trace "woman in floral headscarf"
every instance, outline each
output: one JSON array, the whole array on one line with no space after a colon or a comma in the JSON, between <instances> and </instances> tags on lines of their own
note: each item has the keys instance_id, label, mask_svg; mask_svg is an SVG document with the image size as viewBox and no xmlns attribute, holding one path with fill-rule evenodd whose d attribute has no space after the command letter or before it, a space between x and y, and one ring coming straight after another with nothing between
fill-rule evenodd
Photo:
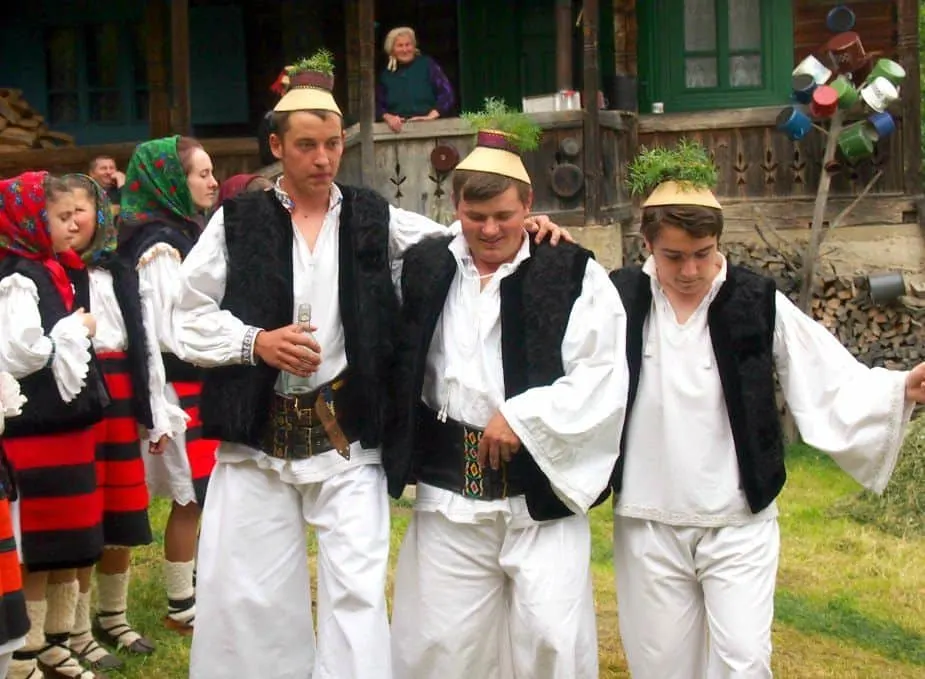
<instances>
[{"instance_id":1,"label":"woman in floral headscarf","mask_svg":"<svg viewBox=\"0 0 925 679\"><path fill-rule=\"evenodd\" d=\"M218 184L213 175L211 159L199 143L189 138L176 136L144 142L137 147L127 167L119 225L119 250L137 270L143 299L144 324L157 337L166 373L168 398L174 405L181 405L190 418L187 431L170 440L161 454L154 450L145 452L148 487L152 493L170 498L173 502L165 533L165 569L168 602L167 627L183 634L191 634L195 611L194 568L199 520L218 442L202 438L199 411L201 376L198 368L182 360L174 334L171 312L182 261L195 243L202 229L202 213L211 208L217 198Z\"/></svg>"},{"instance_id":2,"label":"woman in floral headscarf","mask_svg":"<svg viewBox=\"0 0 925 679\"><path fill-rule=\"evenodd\" d=\"M102 671L119 668L123 662L98 644L94 635L108 645L142 655L153 652L154 644L133 630L126 617L131 547L151 543L152 537L148 514L149 497L138 432L141 425L146 431L145 442L153 453L162 452L168 439L185 432L185 413L167 401L165 374L156 336L144 326L138 274L128 261L116 255L117 235L106 192L89 176L76 174L63 177L74 195L77 230L73 246L89 269L90 308L98 321L93 346L100 361L112 401L96 428L98 482L103 500L103 529L106 548L97 567L98 613L91 623L90 609L91 567L78 571L80 590L75 625L71 633L71 649L81 660Z\"/></svg>"},{"instance_id":3,"label":"woman in floral headscarf","mask_svg":"<svg viewBox=\"0 0 925 679\"><path fill-rule=\"evenodd\" d=\"M102 507L96 485L94 425L100 421L109 397L98 371L89 338L95 333L95 319L85 311L89 296L84 265L71 247L76 232L73 197L66 184L43 173L30 172L0 183L0 359L0 368L18 379L27 401L20 416L6 423L4 447L14 473L20 498L18 520L27 612L31 625L24 650L15 652L8 676L15 679L38 678L40 669L46 677L88 679L97 675L83 669L68 649L69 634L74 624L78 588L74 569L92 565L102 553Z\"/></svg>"}]
</instances>

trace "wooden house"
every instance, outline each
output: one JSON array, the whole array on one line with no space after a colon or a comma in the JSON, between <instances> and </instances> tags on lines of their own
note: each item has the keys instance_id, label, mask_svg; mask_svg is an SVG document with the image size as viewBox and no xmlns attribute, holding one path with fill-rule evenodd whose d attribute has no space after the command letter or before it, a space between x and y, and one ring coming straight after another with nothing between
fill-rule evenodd
<instances>
[{"instance_id":1,"label":"wooden house","mask_svg":"<svg viewBox=\"0 0 925 679\"><path fill-rule=\"evenodd\" d=\"M201 137L214 158L219 178L260 168L254 131L275 98L268 88L283 65L324 45L335 53L338 79L335 93L346 112L349 140L340 178L373 186L396 204L440 217L450 210L446 179L454 157L466 154L474 139L459 118L410 125L398 136L373 119L373 88L384 58L381 47L385 32L397 25L415 26L422 50L436 58L458 90L458 110L477 109L485 96L500 96L517 106L524 98L569 89L581 90L585 102L603 100L605 106L536 114L546 131L541 148L526 159L536 187L536 208L570 224L629 224L634 205L624 186L625 165L641 145L669 144L681 137L698 138L713 151L720 170L719 195L726 206L731 230L749 230L757 218L771 220L779 227L806 227L822 169L823 134L817 130L795 143L775 129L777 115L789 102L792 69L808 54L817 53L831 35L825 21L836 0L480 0L109 0L32 0L0 23L0 87L18 87L51 127L75 135L80 146L70 149L0 153L0 177L34 166L58 171L81 169L92 155L107 151L124 164L137 141L180 131ZM915 224L921 157L917 2L913 0L855 0L849 3L866 50L899 61L908 73L896 110L897 130L869 162L839 168L833 180L832 211L845 206L877 171L883 175L848 223Z\"/></svg>"}]
</instances>

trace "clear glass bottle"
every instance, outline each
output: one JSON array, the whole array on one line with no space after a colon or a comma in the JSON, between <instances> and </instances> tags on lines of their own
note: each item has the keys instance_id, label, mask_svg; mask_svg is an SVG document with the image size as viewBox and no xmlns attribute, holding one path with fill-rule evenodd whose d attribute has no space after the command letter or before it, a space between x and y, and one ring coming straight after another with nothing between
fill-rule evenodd
<instances>
[{"instance_id":1,"label":"clear glass bottle","mask_svg":"<svg viewBox=\"0 0 925 679\"><path fill-rule=\"evenodd\" d=\"M287 395L297 396L311 392L313 388L311 385L311 378L299 376L283 371L283 393ZM298 305L296 322L303 327L303 331L307 334L311 334L309 328L311 320L311 304L303 303Z\"/></svg>"}]
</instances>

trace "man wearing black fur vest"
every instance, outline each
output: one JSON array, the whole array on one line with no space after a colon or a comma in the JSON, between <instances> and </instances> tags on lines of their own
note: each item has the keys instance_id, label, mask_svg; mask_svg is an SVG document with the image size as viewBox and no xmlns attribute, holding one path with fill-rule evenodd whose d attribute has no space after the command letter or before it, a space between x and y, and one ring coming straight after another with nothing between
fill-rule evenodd
<instances>
[{"instance_id":1,"label":"man wearing black fur vest","mask_svg":"<svg viewBox=\"0 0 925 679\"><path fill-rule=\"evenodd\" d=\"M223 204L184 263L174 318L185 359L207 368L200 411L206 435L221 440L204 513L198 562L197 617L191 653L191 679L270 677L277 679L389 679L390 649L385 590L389 542L389 506L379 448L384 434L399 304L392 277L406 249L423 238L447 234L447 228L418 215L391 207L374 191L333 183L345 145L342 115L331 93L333 79L330 55L322 53L286 69L287 91L276 107L271 145L284 170L273 191L243 194ZM318 645L314 644L304 524L314 527L318 543Z\"/></svg>"},{"instance_id":2,"label":"man wearing black fur vest","mask_svg":"<svg viewBox=\"0 0 925 679\"><path fill-rule=\"evenodd\" d=\"M831 456L839 466L865 487L881 493L892 474L913 403L925 401L925 363L906 373L867 367L857 362L827 329L802 312L776 289L772 279L729 264L717 248L723 227L723 210L711 190L717 172L702 146L684 143L677 150L657 149L644 153L630 166L630 184L637 190L653 189L643 205L641 231L650 254L643 267L626 267L610 274L626 306L630 390L620 458L615 474L614 556L621 637L633 679L770 679L774 593L780 542L775 499L785 483L784 446L776 396L775 374L804 441Z\"/></svg>"},{"instance_id":3,"label":"man wearing black fur vest","mask_svg":"<svg viewBox=\"0 0 925 679\"><path fill-rule=\"evenodd\" d=\"M518 152L540 133L528 118L491 101L486 112L475 116L479 130L477 148L456 167L452 190L463 233L419 243L406 252L402 277L402 315L396 424L383 452L390 493L397 498L408 481L417 483L415 509L398 561L393 612L394 679L515 679L597 679L598 649L591 579L589 509L607 497L608 480L615 464L627 384L623 307L604 270L587 250L571 244L554 247L532 244L521 225L532 204L531 182Z\"/></svg>"}]
</instances>

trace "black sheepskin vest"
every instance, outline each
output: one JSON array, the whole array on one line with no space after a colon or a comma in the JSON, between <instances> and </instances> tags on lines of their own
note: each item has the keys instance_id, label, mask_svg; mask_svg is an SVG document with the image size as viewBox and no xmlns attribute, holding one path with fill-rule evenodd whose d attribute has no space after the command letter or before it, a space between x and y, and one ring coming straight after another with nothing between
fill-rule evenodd
<instances>
[{"instance_id":1,"label":"black sheepskin vest","mask_svg":"<svg viewBox=\"0 0 925 679\"><path fill-rule=\"evenodd\" d=\"M149 370L149 361L150 352L157 349L148 346L143 317L138 275L134 266L124 257L111 253L99 263L100 268L107 270L112 275L114 292L127 331L127 340L126 353L132 390L132 412L137 422L150 430L154 427L150 403Z\"/></svg>"},{"instance_id":2,"label":"black sheepskin vest","mask_svg":"<svg viewBox=\"0 0 925 679\"><path fill-rule=\"evenodd\" d=\"M502 358L506 398L511 398L531 388L549 385L564 375L561 348L572 308L580 295L586 266L593 253L576 245L561 242L557 247L531 244L531 256L501 283ZM420 450L416 442L427 353L458 265L448 247L450 237L425 240L410 248L404 258L402 281L402 318L398 367L396 371L396 423L390 429L383 457L390 495L399 497L407 483L411 482ZM567 516L572 513L555 494L549 481L525 449L514 456L507 471L512 482L523 489L529 513L535 520L549 520ZM608 491L596 501L601 502L609 495Z\"/></svg>"},{"instance_id":3,"label":"black sheepskin vest","mask_svg":"<svg viewBox=\"0 0 925 679\"><path fill-rule=\"evenodd\" d=\"M28 398L21 415L7 420L5 437L15 437L76 431L95 424L102 420L104 408L109 405L110 399L91 347L91 359L84 389L68 404L60 396L50 365L19 380L21 391ZM0 263L0 279L16 273L23 275L36 285L39 299L38 304L42 325L47 335L58 322L70 314L47 269L43 264L11 255ZM88 271L83 270L67 270L75 287L75 309L81 306L89 309L89 290Z\"/></svg>"},{"instance_id":4,"label":"black sheepskin vest","mask_svg":"<svg viewBox=\"0 0 925 679\"><path fill-rule=\"evenodd\" d=\"M390 407L387 383L392 364L394 335L398 320L399 304L391 278L389 254L389 206L383 197L371 190L339 185L343 198L338 232L339 242L339 279L328 284L338 286L341 320L344 329L346 357L359 401L357 409L364 416L359 424L361 445L373 449L381 443L383 427ZM228 264L226 288L221 307L248 325L272 330L292 323L294 303L293 276L293 228L290 214L279 202L273 192L253 192L241 194L223 205ZM200 410L206 437L258 447L270 414L269 406L279 371L261 362L257 366L242 365L227 366L206 370Z\"/></svg>"},{"instance_id":5,"label":"black sheepskin vest","mask_svg":"<svg viewBox=\"0 0 925 679\"><path fill-rule=\"evenodd\" d=\"M773 339L776 311L774 281L741 267L729 266L726 280L708 309L708 325L735 445L742 487L752 512L756 513L767 507L779 493L785 483L784 449L782 432L775 393ZM652 305L651 278L638 267L627 267L611 272L610 277L620 294L627 313L627 354L630 376L625 432L631 418L641 373L645 322ZM626 451L625 436L621 442L621 453L612 481L615 493L620 492L626 454L645 454L645 451Z\"/></svg>"}]
</instances>

